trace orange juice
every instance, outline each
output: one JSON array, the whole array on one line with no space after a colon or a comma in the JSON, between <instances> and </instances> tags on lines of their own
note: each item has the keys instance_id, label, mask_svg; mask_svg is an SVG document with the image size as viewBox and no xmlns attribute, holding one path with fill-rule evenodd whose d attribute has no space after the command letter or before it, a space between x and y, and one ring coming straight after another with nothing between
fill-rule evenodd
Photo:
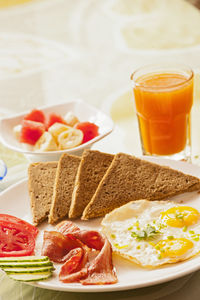
<instances>
[{"instance_id":1,"label":"orange juice","mask_svg":"<svg viewBox=\"0 0 200 300\"><path fill-rule=\"evenodd\" d=\"M190 113L193 101L193 75L188 79L185 74L170 72L161 72L159 73L150 73L138 77L135 81L134 91L136 108L138 119L143 150L143 154L170 155L183 151L186 145L188 137L190 144L190 136L187 135L190 134Z\"/></svg>"}]
</instances>

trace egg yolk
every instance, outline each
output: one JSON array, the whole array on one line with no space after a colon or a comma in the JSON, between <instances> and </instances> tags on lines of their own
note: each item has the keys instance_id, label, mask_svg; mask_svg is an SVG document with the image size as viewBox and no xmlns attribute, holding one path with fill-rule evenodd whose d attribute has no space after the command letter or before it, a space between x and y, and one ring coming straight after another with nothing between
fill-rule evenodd
<instances>
[{"instance_id":1,"label":"egg yolk","mask_svg":"<svg viewBox=\"0 0 200 300\"><path fill-rule=\"evenodd\" d=\"M161 258L168 257L172 258L184 255L187 251L193 247L193 245L192 241L189 240L184 238L176 238L178 239L168 240L162 240L157 243L155 247L156 249L160 251Z\"/></svg>"},{"instance_id":2,"label":"egg yolk","mask_svg":"<svg viewBox=\"0 0 200 300\"><path fill-rule=\"evenodd\" d=\"M198 220L200 216L200 213L194 208L186 206L182 206L178 207L173 207L169 209L162 213L162 219L164 219L167 225L171 226L172 227L180 227L189 226L194 224L197 223Z\"/></svg>"}]
</instances>

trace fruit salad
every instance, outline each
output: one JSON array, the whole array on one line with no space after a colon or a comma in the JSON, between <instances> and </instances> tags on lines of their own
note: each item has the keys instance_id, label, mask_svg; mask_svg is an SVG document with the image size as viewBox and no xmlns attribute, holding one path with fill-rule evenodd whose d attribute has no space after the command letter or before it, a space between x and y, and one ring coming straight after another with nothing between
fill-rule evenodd
<instances>
[{"instance_id":1,"label":"fruit salad","mask_svg":"<svg viewBox=\"0 0 200 300\"><path fill-rule=\"evenodd\" d=\"M13 129L15 135L19 142L31 146L33 151L40 152L61 150L70 149L78 146L89 141L99 135L99 128L96 124L89 122L80 122L76 115L75 115L70 111L63 117L59 114L54 113L46 114L46 116L42 110L34 109L29 113L22 119L21 124L16 125Z\"/></svg>"}]
</instances>

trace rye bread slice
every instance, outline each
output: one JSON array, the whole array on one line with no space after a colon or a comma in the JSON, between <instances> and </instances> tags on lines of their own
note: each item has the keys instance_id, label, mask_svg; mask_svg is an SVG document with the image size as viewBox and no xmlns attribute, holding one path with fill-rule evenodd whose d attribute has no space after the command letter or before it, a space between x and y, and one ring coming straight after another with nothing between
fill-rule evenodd
<instances>
[{"instance_id":1,"label":"rye bread slice","mask_svg":"<svg viewBox=\"0 0 200 300\"><path fill-rule=\"evenodd\" d=\"M55 179L56 172L57 166L57 162L41 162L39 163L34 163L30 164L28 171L28 175L29 179L28 181L30 200L31 198L31 207L33 219L34 224L37 225L47 218L50 208L52 200L54 183Z\"/></svg>"},{"instance_id":2,"label":"rye bread slice","mask_svg":"<svg viewBox=\"0 0 200 300\"><path fill-rule=\"evenodd\" d=\"M114 209L133 200L145 199L152 200L159 200L182 193L200 189L200 182L199 178L185 174L176 170L140 159L130 155L120 153L116 155L102 180L90 202L85 209L82 216L83 221L91 218L103 216Z\"/></svg>"},{"instance_id":3,"label":"rye bread slice","mask_svg":"<svg viewBox=\"0 0 200 300\"><path fill-rule=\"evenodd\" d=\"M57 169L55 183L54 187L52 204L50 210L49 219L49 223L53 224L54 223L60 220L64 217L68 215L72 197L72 193L74 188L75 179L78 168L81 158L77 156L65 154L63 154L60 159L58 163L58 167Z\"/></svg>"},{"instance_id":4,"label":"rye bread slice","mask_svg":"<svg viewBox=\"0 0 200 300\"><path fill-rule=\"evenodd\" d=\"M81 216L85 208L90 201L98 186L105 173L110 165L114 157L114 155L92 150L85 150L82 156L81 160L76 177L75 181L75 185L72 197L72 200L69 213L69 218L77 218Z\"/></svg>"}]
</instances>

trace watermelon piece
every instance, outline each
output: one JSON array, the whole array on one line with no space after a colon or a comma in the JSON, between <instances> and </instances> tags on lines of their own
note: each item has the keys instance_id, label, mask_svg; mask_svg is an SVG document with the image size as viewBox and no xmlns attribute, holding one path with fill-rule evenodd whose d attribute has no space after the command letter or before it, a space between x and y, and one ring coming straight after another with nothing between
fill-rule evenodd
<instances>
[{"instance_id":1,"label":"watermelon piece","mask_svg":"<svg viewBox=\"0 0 200 300\"><path fill-rule=\"evenodd\" d=\"M83 133L83 139L82 144L87 142L99 135L99 131L98 133L99 128L96 124L89 122L82 122L78 123L75 127L77 129L81 130Z\"/></svg>"},{"instance_id":2,"label":"watermelon piece","mask_svg":"<svg viewBox=\"0 0 200 300\"><path fill-rule=\"evenodd\" d=\"M42 123L29 120L23 120L22 123L22 127L20 135L20 142L32 145L34 145L41 136L45 131L45 125Z\"/></svg>"},{"instance_id":3,"label":"watermelon piece","mask_svg":"<svg viewBox=\"0 0 200 300\"><path fill-rule=\"evenodd\" d=\"M24 117L24 120L29 120L37 122L41 122L41 123L45 124L45 113L44 115L43 111L35 109L34 108L31 112Z\"/></svg>"},{"instance_id":4,"label":"watermelon piece","mask_svg":"<svg viewBox=\"0 0 200 300\"><path fill-rule=\"evenodd\" d=\"M52 113L50 114L49 114L46 124L46 128L48 129L50 127L55 123L59 123L66 124L65 120L58 114Z\"/></svg>"}]
</instances>

